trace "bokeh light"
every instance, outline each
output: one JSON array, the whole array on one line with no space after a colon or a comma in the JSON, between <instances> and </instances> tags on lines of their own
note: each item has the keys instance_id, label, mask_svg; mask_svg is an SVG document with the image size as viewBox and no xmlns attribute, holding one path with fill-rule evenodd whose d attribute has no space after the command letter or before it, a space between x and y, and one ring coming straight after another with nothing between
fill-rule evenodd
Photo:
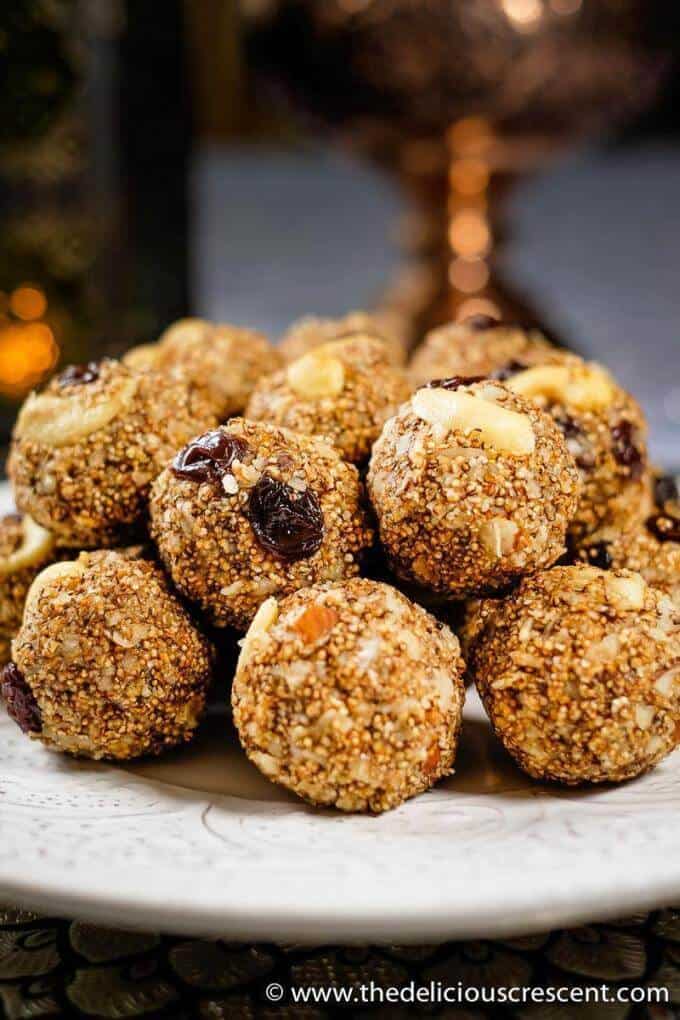
<instances>
[{"instance_id":1,"label":"bokeh light","mask_svg":"<svg viewBox=\"0 0 680 1020\"><path fill-rule=\"evenodd\" d=\"M26 323L8 322L0 326L0 392L11 397L21 396L41 381L57 362L59 351L52 329L45 322L32 322Z\"/></svg>"},{"instance_id":2,"label":"bokeh light","mask_svg":"<svg viewBox=\"0 0 680 1020\"><path fill-rule=\"evenodd\" d=\"M44 315L47 308L47 300L42 290L35 286L27 284L16 288L12 293L9 299L9 306L12 313L22 320L34 320L39 319Z\"/></svg>"}]
</instances>

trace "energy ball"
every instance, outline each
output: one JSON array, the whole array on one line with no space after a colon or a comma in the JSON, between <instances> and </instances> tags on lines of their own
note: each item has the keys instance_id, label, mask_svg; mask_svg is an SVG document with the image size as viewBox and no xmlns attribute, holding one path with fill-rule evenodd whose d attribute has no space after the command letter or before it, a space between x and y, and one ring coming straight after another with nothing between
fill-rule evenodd
<instances>
[{"instance_id":1,"label":"energy ball","mask_svg":"<svg viewBox=\"0 0 680 1020\"><path fill-rule=\"evenodd\" d=\"M109 359L69 368L56 376L42 392L31 394L22 407L15 426L8 468L17 507L54 534L58 545L85 548L123 544L143 527L150 485L170 456L202 427L191 412L186 387L150 372L133 372L124 365Z\"/></svg>"},{"instance_id":2,"label":"energy ball","mask_svg":"<svg viewBox=\"0 0 680 1020\"><path fill-rule=\"evenodd\" d=\"M506 372L517 366L524 367L548 360L560 354L537 330L528 330L516 325L504 324L488 316L478 315L462 321L448 324L430 331L412 356L408 370L413 386L418 387L434 379L454 377L487 377L492 375L502 381Z\"/></svg>"},{"instance_id":3,"label":"energy ball","mask_svg":"<svg viewBox=\"0 0 680 1020\"><path fill-rule=\"evenodd\" d=\"M361 578L342 583L318 585L298 592L278 603L273 597L262 605L244 640L232 691L233 717L246 754L265 776L314 804L335 807L344 811L381 813L428 789L451 770L459 735L464 694L462 675L464 667L457 640L450 630L390 586Z\"/></svg>"},{"instance_id":4,"label":"energy ball","mask_svg":"<svg viewBox=\"0 0 680 1020\"><path fill-rule=\"evenodd\" d=\"M680 614L669 598L648 587L640 575L629 571L604 571L588 566L559 567L527 579L488 616L482 633L475 642L470 668L496 734L521 768L536 778L569 784L626 780L650 769L677 745L678 693L680 686Z\"/></svg>"},{"instance_id":5,"label":"energy ball","mask_svg":"<svg viewBox=\"0 0 680 1020\"><path fill-rule=\"evenodd\" d=\"M367 478L369 494L378 519L380 536L393 571L403 580L461 599L502 589L520 577L551 565L562 555L567 527L577 509L580 487L576 466L554 421L531 402L516 396L496 382L469 383L454 378L420 389L386 425L373 450Z\"/></svg>"},{"instance_id":6,"label":"energy ball","mask_svg":"<svg viewBox=\"0 0 680 1020\"><path fill-rule=\"evenodd\" d=\"M401 371L389 363L385 343L378 338L365 334L357 334L345 340L338 340L316 348L292 363L285 369L261 380L254 391L245 413L247 418L286 427L302 434L323 436L336 447L344 459L353 463L362 463L367 459L384 423L410 395L410 386Z\"/></svg>"},{"instance_id":7,"label":"energy ball","mask_svg":"<svg viewBox=\"0 0 680 1020\"><path fill-rule=\"evenodd\" d=\"M215 324L202 319L191 318L180 320L169 327L159 339L156 368L161 372L179 375L209 407L219 423L242 412L255 385L260 377L276 370L280 363L280 356L261 333L242 327L226 324Z\"/></svg>"},{"instance_id":8,"label":"energy ball","mask_svg":"<svg viewBox=\"0 0 680 1020\"><path fill-rule=\"evenodd\" d=\"M612 522L608 522L595 532L584 539L577 548L577 559L603 569L627 569L638 572L650 586L664 592L680 607L680 504L676 479L671 476L660 476L654 479L652 507L643 524L637 523L637 513L631 521L631 515L621 515Z\"/></svg>"},{"instance_id":9,"label":"energy ball","mask_svg":"<svg viewBox=\"0 0 680 1020\"><path fill-rule=\"evenodd\" d=\"M202 714L211 673L211 650L175 597L170 592L161 570L151 563L112 552L80 555L78 559L52 565L38 575L28 593L23 623L13 645L13 662L4 668L2 691L9 713L23 730L54 749L89 758L127 759L146 754L155 754L191 738Z\"/></svg>"},{"instance_id":10,"label":"energy ball","mask_svg":"<svg viewBox=\"0 0 680 1020\"><path fill-rule=\"evenodd\" d=\"M405 339L387 315L371 314L364 311L353 311L340 318L323 318L312 316L306 316L294 322L283 336L277 349L287 364L316 348L334 340L345 339L355 334L373 335L383 339L387 346L389 359L393 364L403 365L405 358Z\"/></svg>"},{"instance_id":11,"label":"energy ball","mask_svg":"<svg viewBox=\"0 0 680 1020\"><path fill-rule=\"evenodd\" d=\"M634 399L617 385L603 366L565 355L561 363L537 366L512 374L505 383L513 392L536 403L551 415L563 434L581 475L583 490L579 507L569 533L577 540L594 531L607 519L622 513L634 513L644 506L649 471L646 444L647 427L643 413Z\"/></svg>"},{"instance_id":12,"label":"energy ball","mask_svg":"<svg viewBox=\"0 0 680 1020\"><path fill-rule=\"evenodd\" d=\"M26 595L34 579L43 568L60 558L53 535L27 516L13 513L0 517L0 666L11 659L10 645L21 624Z\"/></svg>"},{"instance_id":13,"label":"energy ball","mask_svg":"<svg viewBox=\"0 0 680 1020\"><path fill-rule=\"evenodd\" d=\"M319 440L260 423L235 418L226 425L196 439L183 449L154 485L151 504L151 531L164 563L179 591L199 605L216 627L233 626L245 630L262 602L270 595L283 596L321 580L340 580L359 573L359 558L374 538L362 502L362 489L356 468L343 462L336 451Z\"/></svg>"}]
</instances>

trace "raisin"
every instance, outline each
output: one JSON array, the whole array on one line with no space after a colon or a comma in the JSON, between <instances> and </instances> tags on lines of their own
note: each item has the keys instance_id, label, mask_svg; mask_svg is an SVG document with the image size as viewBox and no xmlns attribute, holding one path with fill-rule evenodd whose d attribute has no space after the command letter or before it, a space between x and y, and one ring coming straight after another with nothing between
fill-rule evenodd
<instances>
[{"instance_id":1,"label":"raisin","mask_svg":"<svg viewBox=\"0 0 680 1020\"><path fill-rule=\"evenodd\" d=\"M97 361L91 361L84 364L68 366L58 377L58 383L60 387L89 384L99 379L100 375L101 362Z\"/></svg>"},{"instance_id":2,"label":"raisin","mask_svg":"<svg viewBox=\"0 0 680 1020\"><path fill-rule=\"evenodd\" d=\"M674 542L680 542L680 519L664 514L659 514L649 518L646 523L647 529L661 542L671 541Z\"/></svg>"},{"instance_id":3,"label":"raisin","mask_svg":"<svg viewBox=\"0 0 680 1020\"><path fill-rule=\"evenodd\" d=\"M554 417L555 422L566 439L575 438L580 438L582 435L582 430L570 415L565 414Z\"/></svg>"},{"instance_id":4,"label":"raisin","mask_svg":"<svg viewBox=\"0 0 680 1020\"><path fill-rule=\"evenodd\" d=\"M14 720L25 733L40 733L42 729L41 712L32 691L15 663L10 661L3 669L0 678L0 691L5 702L9 716Z\"/></svg>"},{"instance_id":5,"label":"raisin","mask_svg":"<svg viewBox=\"0 0 680 1020\"><path fill-rule=\"evenodd\" d=\"M609 545L606 541L601 541L588 546L585 550L585 555L589 564L604 570L610 569L613 564L613 559L609 549Z\"/></svg>"},{"instance_id":6,"label":"raisin","mask_svg":"<svg viewBox=\"0 0 680 1020\"><path fill-rule=\"evenodd\" d=\"M594 456L583 445L584 436L580 427L570 415L565 414L554 415L554 420L566 440L578 441L579 445L574 449L574 442L569 448L578 467L582 470L587 471L593 468L595 464Z\"/></svg>"},{"instance_id":7,"label":"raisin","mask_svg":"<svg viewBox=\"0 0 680 1020\"><path fill-rule=\"evenodd\" d=\"M206 433L191 442L178 453L170 468L176 476L198 482L210 481L219 482L224 475L228 473L234 461L243 459L248 450L248 444L242 439L221 430L217 429Z\"/></svg>"},{"instance_id":8,"label":"raisin","mask_svg":"<svg viewBox=\"0 0 680 1020\"><path fill-rule=\"evenodd\" d=\"M312 556L321 546L324 535L324 522L322 510L315 494L310 489L300 494L283 482L264 474L251 491L247 512L249 521L258 541L263 548L285 561L292 562Z\"/></svg>"},{"instance_id":9,"label":"raisin","mask_svg":"<svg viewBox=\"0 0 680 1020\"><path fill-rule=\"evenodd\" d=\"M485 376L455 376L450 378L440 379L436 379L428 382L424 388L442 388L447 390L454 391L463 386L470 385L479 382L484 381Z\"/></svg>"},{"instance_id":10,"label":"raisin","mask_svg":"<svg viewBox=\"0 0 680 1020\"><path fill-rule=\"evenodd\" d=\"M678 485L678 481L673 475L665 475L656 478L654 484L654 500L657 507L661 510L665 509L667 503L676 503L680 502L680 490Z\"/></svg>"},{"instance_id":11,"label":"raisin","mask_svg":"<svg viewBox=\"0 0 680 1020\"><path fill-rule=\"evenodd\" d=\"M498 327L501 325L499 320L490 316L482 314L476 314L463 319L463 325L476 332L480 332Z\"/></svg>"},{"instance_id":12,"label":"raisin","mask_svg":"<svg viewBox=\"0 0 680 1020\"><path fill-rule=\"evenodd\" d=\"M494 380L502 382L525 370L528 366L521 362L514 359L492 372L489 377Z\"/></svg>"},{"instance_id":13,"label":"raisin","mask_svg":"<svg viewBox=\"0 0 680 1020\"><path fill-rule=\"evenodd\" d=\"M612 428L613 448L613 455L616 461L622 466L629 468L631 479L638 480L644 474L644 458L641 451L634 441L634 428L631 422L624 419Z\"/></svg>"}]
</instances>

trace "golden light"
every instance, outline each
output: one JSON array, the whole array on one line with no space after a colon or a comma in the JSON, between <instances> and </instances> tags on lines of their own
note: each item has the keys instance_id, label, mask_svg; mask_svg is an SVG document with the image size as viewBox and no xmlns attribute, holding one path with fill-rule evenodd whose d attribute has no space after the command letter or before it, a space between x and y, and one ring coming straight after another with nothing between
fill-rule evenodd
<instances>
[{"instance_id":1,"label":"golden light","mask_svg":"<svg viewBox=\"0 0 680 1020\"><path fill-rule=\"evenodd\" d=\"M12 313L22 320L33 320L41 318L47 309L47 301L43 291L32 285L22 285L13 291L9 299L9 306Z\"/></svg>"},{"instance_id":2,"label":"golden light","mask_svg":"<svg viewBox=\"0 0 680 1020\"><path fill-rule=\"evenodd\" d=\"M0 329L0 391L11 396L20 396L36 385L56 364L59 352L52 330L45 323L39 322L29 323L10 323Z\"/></svg>"},{"instance_id":3,"label":"golden light","mask_svg":"<svg viewBox=\"0 0 680 1020\"><path fill-rule=\"evenodd\" d=\"M449 242L456 254L465 258L470 258L482 256L488 251L491 240L490 230L485 216L480 212L474 209L462 209L452 217L449 227Z\"/></svg>"},{"instance_id":4,"label":"golden light","mask_svg":"<svg viewBox=\"0 0 680 1020\"><path fill-rule=\"evenodd\" d=\"M484 117L468 117L457 121L449 128L447 136L448 143L452 152L462 155L475 155L484 152L493 140L493 134L490 123Z\"/></svg>"},{"instance_id":5,"label":"golden light","mask_svg":"<svg viewBox=\"0 0 680 1020\"><path fill-rule=\"evenodd\" d=\"M541 0L501 0L502 7L508 19L521 28L531 28L539 21L543 13L543 5Z\"/></svg>"},{"instance_id":6,"label":"golden light","mask_svg":"<svg viewBox=\"0 0 680 1020\"><path fill-rule=\"evenodd\" d=\"M462 302L458 307L456 311L456 319L460 321L474 315L487 315L500 321L503 317L499 308L493 301L485 298L473 297Z\"/></svg>"},{"instance_id":7,"label":"golden light","mask_svg":"<svg viewBox=\"0 0 680 1020\"><path fill-rule=\"evenodd\" d=\"M487 188L489 181L489 172L488 165L482 160L475 158L462 158L452 161L449 173L450 183L453 189L460 194L469 197L483 193Z\"/></svg>"},{"instance_id":8,"label":"golden light","mask_svg":"<svg viewBox=\"0 0 680 1020\"><path fill-rule=\"evenodd\" d=\"M449 267L449 280L452 286L460 292L472 294L484 289L489 279L489 267L482 259L470 260L458 258L452 261Z\"/></svg>"}]
</instances>

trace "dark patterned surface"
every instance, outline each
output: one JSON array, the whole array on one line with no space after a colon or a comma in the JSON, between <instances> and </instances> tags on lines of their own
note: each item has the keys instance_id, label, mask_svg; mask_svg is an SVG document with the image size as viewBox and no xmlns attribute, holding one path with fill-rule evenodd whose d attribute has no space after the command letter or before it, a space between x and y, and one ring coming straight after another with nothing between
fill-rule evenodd
<instances>
[{"instance_id":1,"label":"dark patterned surface","mask_svg":"<svg viewBox=\"0 0 680 1020\"><path fill-rule=\"evenodd\" d=\"M79 922L52 919L7 907L0 909L0 1010L8 1020L38 1017L135 1017L224 1020L296 1018L315 1020L337 1015L402 1020L412 1016L440 1016L462 1020L482 1020L486 1017L516 1017L520 1020L553 1020L558 1017L588 1020L602 1016L616 1020L669 1020L680 1015L680 908L626 918L614 923L511 940L463 942L421 947L364 947L248 945L115 931ZM580 1005L458 1010L451 1007L375 1006L359 1010L302 1007L267 1004L264 990L272 980L284 985L346 985L374 982L381 987L402 986L410 980L476 987L520 986L653 985L669 988L670 1006Z\"/></svg>"}]
</instances>

